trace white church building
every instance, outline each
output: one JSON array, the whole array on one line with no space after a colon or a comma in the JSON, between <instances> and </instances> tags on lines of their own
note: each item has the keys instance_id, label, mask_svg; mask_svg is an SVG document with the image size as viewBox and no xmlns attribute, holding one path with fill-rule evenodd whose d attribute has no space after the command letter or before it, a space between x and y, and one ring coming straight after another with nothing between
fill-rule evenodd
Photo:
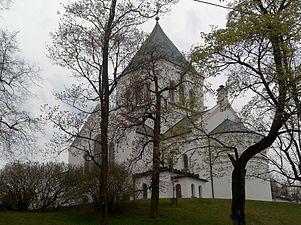
<instances>
[{"instance_id":1,"label":"white church building","mask_svg":"<svg viewBox=\"0 0 301 225\"><path fill-rule=\"evenodd\" d=\"M155 107L149 103L155 100L153 95L160 86L161 109L162 115L160 133L161 168L160 173L160 198L231 198L231 179L232 165L227 154L233 154L234 147L240 152L259 139L260 135L246 128L228 101L226 88L222 85L217 91L217 104L211 108L205 108L203 98L203 77L192 68L188 69L189 63L166 35L160 26L157 18L157 23L149 36L145 41L124 72L125 76L120 81L117 88L116 106L126 106L124 110L117 110L111 117L109 152L109 162L128 166L133 175L133 183L136 191L134 198L151 198L151 190L152 146L151 141L154 134L153 122L149 119L143 120L143 124L134 125L145 115L151 114ZM270 182L266 174L269 164L259 155L248 164L246 186L246 199L272 201ZM99 144L91 139L99 140L100 134L96 132L97 116L92 115L83 126L81 134L91 137L90 142L76 139L69 150L69 163L75 165L88 165L87 156L99 154ZM152 62L154 67L150 67L144 62ZM155 56L156 62L150 60ZM153 82L157 82L155 86Z\"/></svg>"}]
</instances>

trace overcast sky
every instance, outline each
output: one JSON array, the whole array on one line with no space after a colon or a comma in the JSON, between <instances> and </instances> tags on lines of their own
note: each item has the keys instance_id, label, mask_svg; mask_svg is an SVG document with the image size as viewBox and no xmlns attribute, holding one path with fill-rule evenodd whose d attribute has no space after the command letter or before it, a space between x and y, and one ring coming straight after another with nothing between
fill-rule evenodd
<instances>
[{"instance_id":1,"label":"overcast sky","mask_svg":"<svg viewBox=\"0 0 301 225\"><path fill-rule=\"evenodd\" d=\"M40 74L43 80L40 87L36 87L37 98L31 100L28 104L28 108L36 115L40 115L40 106L45 103L54 104L53 92L62 89L66 80L66 71L56 66L52 65L46 55L46 44L50 43L49 33L55 31L58 24L58 20L60 16L59 12L62 11L61 3L66 4L70 1L67 0L15 0L9 10L1 12L0 24L2 28L12 31L20 31L17 37L22 54L27 62L37 64L40 69ZM165 15L160 17L160 25L167 35L174 43L180 51L189 51L190 47L200 41L200 32L208 32L211 25L222 27L225 25L227 10L212 6L195 2L192 0L180 0L180 2L171 8L171 11ZM150 33L155 24L155 20L152 19L141 27L144 31ZM67 152L59 157L60 160L67 160ZM51 134L51 130L47 129L46 138ZM219 0L207 0L213 3L219 3ZM216 84L219 85L219 80Z\"/></svg>"}]
</instances>

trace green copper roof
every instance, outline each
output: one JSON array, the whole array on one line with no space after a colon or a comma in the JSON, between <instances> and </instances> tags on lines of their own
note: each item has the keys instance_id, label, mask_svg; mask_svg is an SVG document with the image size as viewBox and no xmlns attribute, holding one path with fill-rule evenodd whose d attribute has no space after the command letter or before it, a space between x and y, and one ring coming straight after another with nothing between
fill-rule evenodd
<instances>
[{"instance_id":1,"label":"green copper roof","mask_svg":"<svg viewBox=\"0 0 301 225\"><path fill-rule=\"evenodd\" d=\"M225 119L224 121L213 130L209 133L212 134L230 133L256 133L252 131L245 127L242 123L238 123L230 120L229 119Z\"/></svg>"},{"instance_id":2,"label":"green copper roof","mask_svg":"<svg viewBox=\"0 0 301 225\"><path fill-rule=\"evenodd\" d=\"M177 65L185 67L188 63L187 61L181 53L164 32L160 26L158 22L157 22L153 30L131 61L125 71L131 71L139 69L143 64L147 64L149 62L158 60L162 59L170 62Z\"/></svg>"}]
</instances>

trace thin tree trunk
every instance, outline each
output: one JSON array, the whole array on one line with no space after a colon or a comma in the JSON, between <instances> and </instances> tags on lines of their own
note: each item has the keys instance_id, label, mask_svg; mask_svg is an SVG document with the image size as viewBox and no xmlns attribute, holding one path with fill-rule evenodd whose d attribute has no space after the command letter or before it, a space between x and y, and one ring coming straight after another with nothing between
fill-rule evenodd
<instances>
[{"instance_id":1,"label":"thin tree trunk","mask_svg":"<svg viewBox=\"0 0 301 225\"><path fill-rule=\"evenodd\" d=\"M161 97L157 90L156 103L156 112L154 128L153 150L153 158L152 179L152 185L151 206L151 212L150 214L151 218L158 218L159 216L159 189L160 169L160 137L161 117Z\"/></svg>"},{"instance_id":2,"label":"thin tree trunk","mask_svg":"<svg viewBox=\"0 0 301 225\"><path fill-rule=\"evenodd\" d=\"M101 208L100 223L102 225L107 225L108 223L108 166L108 134L109 112L109 104L108 71L108 65L107 61L108 57L108 48L105 46L103 49L103 54L104 60L102 78L102 88L103 94L102 92L101 109L101 148L102 146L101 153L101 160L100 183L100 210Z\"/></svg>"},{"instance_id":3,"label":"thin tree trunk","mask_svg":"<svg viewBox=\"0 0 301 225\"><path fill-rule=\"evenodd\" d=\"M103 225L107 225L108 223L108 207L107 182L107 175L105 172L101 172L100 175L100 224ZM103 167L101 171L104 171Z\"/></svg>"},{"instance_id":4,"label":"thin tree trunk","mask_svg":"<svg viewBox=\"0 0 301 225\"><path fill-rule=\"evenodd\" d=\"M112 25L114 20L117 0L111 0L110 12L109 17L105 28L103 48L102 47L103 54L102 52L103 61L101 77L100 95L101 107L101 140L102 152L101 150L102 158L102 162L100 176L100 205L101 209L100 222L101 225L108 225L108 136L109 116L109 112L110 102L108 66L109 56L109 45L112 28Z\"/></svg>"},{"instance_id":5,"label":"thin tree trunk","mask_svg":"<svg viewBox=\"0 0 301 225\"><path fill-rule=\"evenodd\" d=\"M152 179L152 186L151 205L151 218L155 218L159 217L159 188L160 170L160 155L159 146L154 144L153 162Z\"/></svg>"}]
</instances>

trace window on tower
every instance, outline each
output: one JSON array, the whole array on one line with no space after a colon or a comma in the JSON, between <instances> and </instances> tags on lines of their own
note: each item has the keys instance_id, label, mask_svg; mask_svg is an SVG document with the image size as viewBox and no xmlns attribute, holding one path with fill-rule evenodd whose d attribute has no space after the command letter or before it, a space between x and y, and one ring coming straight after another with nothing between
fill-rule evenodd
<instances>
[{"instance_id":1,"label":"window on tower","mask_svg":"<svg viewBox=\"0 0 301 225\"><path fill-rule=\"evenodd\" d=\"M175 84L174 81L170 81L170 85L169 83L170 88L169 92L170 102L174 102L175 100L175 92L174 88Z\"/></svg>"},{"instance_id":2,"label":"window on tower","mask_svg":"<svg viewBox=\"0 0 301 225\"><path fill-rule=\"evenodd\" d=\"M183 161L185 171L187 168L188 170L188 155L187 154L183 154Z\"/></svg>"},{"instance_id":3,"label":"window on tower","mask_svg":"<svg viewBox=\"0 0 301 225\"><path fill-rule=\"evenodd\" d=\"M185 89L184 84L180 84L179 89L179 100L180 102L184 102L185 96Z\"/></svg>"}]
</instances>

